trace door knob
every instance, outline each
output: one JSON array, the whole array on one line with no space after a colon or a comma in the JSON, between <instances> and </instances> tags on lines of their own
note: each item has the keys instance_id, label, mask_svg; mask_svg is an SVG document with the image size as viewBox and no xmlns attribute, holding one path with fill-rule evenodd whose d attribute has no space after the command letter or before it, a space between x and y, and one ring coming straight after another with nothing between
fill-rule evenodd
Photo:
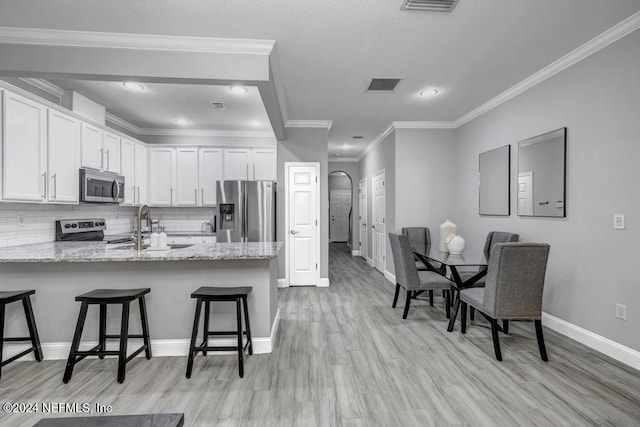
<instances>
[{"instance_id":1,"label":"door knob","mask_svg":"<svg viewBox=\"0 0 640 427\"><path fill-rule=\"evenodd\" d=\"M298 231L294 230L292 230L289 232L293 235L298 234Z\"/></svg>"}]
</instances>

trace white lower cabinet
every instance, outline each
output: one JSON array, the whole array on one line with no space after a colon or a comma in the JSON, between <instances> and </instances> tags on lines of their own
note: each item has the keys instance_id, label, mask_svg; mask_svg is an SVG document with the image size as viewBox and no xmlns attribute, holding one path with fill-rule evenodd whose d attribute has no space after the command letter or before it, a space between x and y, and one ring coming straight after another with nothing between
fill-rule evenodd
<instances>
[{"instance_id":1,"label":"white lower cabinet","mask_svg":"<svg viewBox=\"0 0 640 427\"><path fill-rule=\"evenodd\" d=\"M80 120L58 111L49 109L48 120L48 142L47 146L48 160L48 172L47 201L55 203L79 203L79 179L81 124Z\"/></svg>"},{"instance_id":2,"label":"white lower cabinet","mask_svg":"<svg viewBox=\"0 0 640 427\"><path fill-rule=\"evenodd\" d=\"M174 148L154 148L149 148L149 204L155 206L173 206L175 202L175 193L174 195L176 170L175 156L176 152Z\"/></svg>"}]
</instances>

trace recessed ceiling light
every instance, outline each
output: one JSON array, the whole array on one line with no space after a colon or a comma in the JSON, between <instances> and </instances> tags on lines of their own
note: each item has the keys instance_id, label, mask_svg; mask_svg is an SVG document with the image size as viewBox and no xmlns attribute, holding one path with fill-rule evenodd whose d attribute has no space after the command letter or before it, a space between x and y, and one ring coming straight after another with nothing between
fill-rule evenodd
<instances>
[{"instance_id":1,"label":"recessed ceiling light","mask_svg":"<svg viewBox=\"0 0 640 427\"><path fill-rule=\"evenodd\" d=\"M180 119L176 119L175 122L176 124L181 125L181 126L190 124L190 121L186 119L182 118L178 118Z\"/></svg>"},{"instance_id":2,"label":"recessed ceiling light","mask_svg":"<svg viewBox=\"0 0 640 427\"><path fill-rule=\"evenodd\" d=\"M343 144L341 148L344 150L351 148L352 147L348 144Z\"/></svg>"},{"instance_id":3,"label":"recessed ceiling light","mask_svg":"<svg viewBox=\"0 0 640 427\"><path fill-rule=\"evenodd\" d=\"M259 122L255 120L252 120L248 122L249 125L253 127L255 127L259 126L260 123Z\"/></svg>"},{"instance_id":4,"label":"recessed ceiling light","mask_svg":"<svg viewBox=\"0 0 640 427\"><path fill-rule=\"evenodd\" d=\"M123 86L130 90L139 92L144 90L144 86L142 84L135 82L123 82Z\"/></svg>"},{"instance_id":5,"label":"recessed ceiling light","mask_svg":"<svg viewBox=\"0 0 640 427\"><path fill-rule=\"evenodd\" d=\"M246 87L238 85L233 85L235 86L230 86L229 89L232 93L239 94L245 94L249 91L248 90Z\"/></svg>"},{"instance_id":6,"label":"recessed ceiling light","mask_svg":"<svg viewBox=\"0 0 640 427\"><path fill-rule=\"evenodd\" d=\"M422 97L431 97L435 96L439 93L438 89L432 88L421 91L419 94Z\"/></svg>"}]
</instances>

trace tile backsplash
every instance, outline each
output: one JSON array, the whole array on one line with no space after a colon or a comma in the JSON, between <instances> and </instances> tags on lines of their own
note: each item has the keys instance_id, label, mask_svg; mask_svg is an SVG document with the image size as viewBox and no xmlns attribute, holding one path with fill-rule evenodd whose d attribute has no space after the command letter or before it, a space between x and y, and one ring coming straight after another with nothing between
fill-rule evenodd
<instances>
[{"instance_id":1,"label":"tile backsplash","mask_svg":"<svg viewBox=\"0 0 640 427\"><path fill-rule=\"evenodd\" d=\"M134 218L137 213L137 207L126 207L106 204L54 205L19 203L0 203L0 247L14 246L25 244L50 242L55 240L55 221L61 219L106 218L107 234L122 234L131 232L133 228ZM215 214L215 208L155 208L151 207L152 218L159 218L161 226L165 226L168 232L202 231L204 221L212 221Z\"/></svg>"}]
</instances>

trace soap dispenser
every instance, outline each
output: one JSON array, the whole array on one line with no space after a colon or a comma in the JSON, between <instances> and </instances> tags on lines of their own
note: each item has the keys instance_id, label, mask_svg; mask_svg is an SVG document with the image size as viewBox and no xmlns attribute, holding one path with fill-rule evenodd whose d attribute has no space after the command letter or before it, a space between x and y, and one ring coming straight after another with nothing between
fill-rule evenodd
<instances>
[{"instance_id":1,"label":"soap dispenser","mask_svg":"<svg viewBox=\"0 0 640 427\"><path fill-rule=\"evenodd\" d=\"M154 227L151 235L150 244L151 249L156 249L160 247L159 240L159 238L158 227Z\"/></svg>"},{"instance_id":2,"label":"soap dispenser","mask_svg":"<svg viewBox=\"0 0 640 427\"><path fill-rule=\"evenodd\" d=\"M159 235L159 247L161 248L165 248L168 246L167 243L168 238L166 233L165 232L165 227L163 227L161 228L161 232Z\"/></svg>"}]
</instances>

